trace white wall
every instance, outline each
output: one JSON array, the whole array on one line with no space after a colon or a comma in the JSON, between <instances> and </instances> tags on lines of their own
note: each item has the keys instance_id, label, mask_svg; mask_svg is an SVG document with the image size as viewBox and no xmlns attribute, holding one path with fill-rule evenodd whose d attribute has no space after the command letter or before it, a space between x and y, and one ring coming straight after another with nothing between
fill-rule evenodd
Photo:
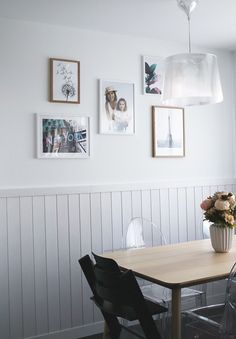
<instances>
[{"instance_id":1,"label":"white wall","mask_svg":"<svg viewBox=\"0 0 236 339\"><path fill-rule=\"evenodd\" d=\"M185 129L186 137L186 157L177 159L157 159L151 157L151 105L159 105L159 97L142 95L141 62L141 55L157 55L165 57L170 54L185 51L186 47L178 44L150 39L85 31L70 28L6 20L2 19L0 25L1 52L0 57L0 105L1 109L0 142L1 148L0 187L20 187L91 184L96 183L133 182L164 180L180 180L192 178L232 177L234 173L233 164L234 143L228 139L234 130L233 121L233 111L232 62L230 54L226 52L218 52L219 62L225 99L222 104L190 108L186 109ZM36 131L34 113L74 113L90 116L92 121L91 134L92 154L90 159L42 160L36 159ZM136 88L135 98L136 116L136 134L132 136L110 136L98 134L98 78L135 82ZM81 105L48 103L48 57L57 57L80 60L81 64Z\"/></svg>"}]
</instances>

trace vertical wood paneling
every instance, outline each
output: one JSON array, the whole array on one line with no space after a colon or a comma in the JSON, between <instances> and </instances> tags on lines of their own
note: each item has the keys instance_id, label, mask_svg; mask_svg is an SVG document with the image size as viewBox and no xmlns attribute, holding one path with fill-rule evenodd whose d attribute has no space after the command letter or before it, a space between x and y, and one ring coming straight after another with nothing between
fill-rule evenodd
<instances>
[{"instance_id":1,"label":"vertical wood paneling","mask_svg":"<svg viewBox=\"0 0 236 339\"><path fill-rule=\"evenodd\" d=\"M23 327L23 311L22 288L22 274L21 269L22 265L21 256L21 238L20 219L19 202L19 198L7 198L8 237L9 269L9 291L10 313L10 334L11 338L24 338Z\"/></svg>"},{"instance_id":2,"label":"vertical wood paneling","mask_svg":"<svg viewBox=\"0 0 236 339\"><path fill-rule=\"evenodd\" d=\"M81 237L80 214L80 210L79 197L76 193L76 195L69 195L69 226L70 248L70 254L71 276L71 299L72 321L72 327L79 326L83 324L83 307L82 284L82 273L79 265L78 260L82 255L81 244Z\"/></svg>"},{"instance_id":3,"label":"vertical wood paneling","mask_svg":"<svg viewBox=\"0 0 236 339\"><path fill-rule=\"evenodd\" d=\"M169 189L169 204L170 222L170 243L178 243L178 236L179 222L178 217L179 219L178 208L178 203L177 190L175 189Z\"/></svg>"},{"instance_id":4,"label":"vertical wood paneling","mask_svg":"<svg viewBox=\"0 0 236 339\"><path fill-rule=\"evenodd\" d=\"M101 253L103 249L102 244L102 231L101 212L101 204L100 193L93 193L95 194L91 194L91 228L92 248L95 253Z\"/></svg>"},{"instance_id":5,"label":"vertical wood paneling","mask_svg":"<svg viewBox=\"0 0 236 339\"><path fill-rule=\"evenodd\" d=\"M124 237L125 237L127 230L129 222L133 215L132 212L132 203L131 192L122 192L122 202L123 220L122 224L123 226L123 232L122 232Z\"/></svg>"},{"instance_id":6,"label":"vertical wood paneling","mask_svg":"<svg viewBox=\"0 0 236 339\"><path fill-rule=\"evenodd\" d=\"M188 241L195 240L196 238L196 234L195 215L195 205L194 188L190 187L189 186L186 190L186 194L187 212L187 218L188 236Z\"/></svg>"},{"instance_id":7,"label":"vertical wood paneling","mask_svg":"<svg viewBox=\"0 0 236 339\"><path fill-rule=\"evenodd\" d=\"M93 193L95 194L91 194L91 233L92 245L92 249L96 254L102 253L102 235L101 214L101 204L100 193ZM94 312L93 310L94 316L94 322L102 320L102 316L101 313L98 308L94 305L93 304Z\"/></svg>"},{"instance_id":8,"label":"vertical wood paneling","mask_svg":"<svg viewBox=\"0 0 236 339\"><path fill-rule=\"evenodd\" d=\"M36 334L35 330L36 328L36 316L35 293L35 282L34 259L34 244L33 229L32 220L33 222L32 213L32 197L24 197L20 199L20 215L21 235L22 257L22 276L23 308L23 315L24 337L30 337Z\"/></svg>"},{"instance_id":9,"label":"vertical wood paneling","mask_svg":"<svg viewBox=\"0 0 236 339\"><path fill-rule=\"evenodd\" d=\"M90 194L80 194L80 216L81 238L81 254L83 255L87 254L91 254L91 211L90 209L91 205ZM84 275L82 275L82 286L83 296L82 300L83 306L83 323L85 324L94 322L93 321L94 316L93 311L93 306L91 300L90 302L91 293Z\"/></svg>"},{"instance_id":10,"label":"vertical wood paneling","mask_svg":"<svg viewBox=\"0 0 236 339\"><path fill-rule=\"evenodd\" d=\"M186 193L186 189L184 188L179 188L178 191L178 201L179 227L179 232L178 239L179 237L179 242L183 242L187 241L188 237L187 217L187 210Z\"/></svg>"},{"instance_id":11,"label":"vertical wood paneling","mask_svg":"<svg viewBox=\"0 0 236 339\"><path fill-rule=\"evenodd\" d=\"M59 267L60 305L61 325L61 329L70 328L72 323L71 304L71 291L70 278L71 274L70 259L70 241L69 236L68 213L68 197L65 195L61 195L57 197L57 208L58 230L58 253Z\"/></svg>"},{"instance_id":12,"label":"vertical wood paneling","mask_svg":"<svg viewBox=\"0 0 236 339\"><path fill-rule=\"evenodd\" d=\"M112 210L111 197L111 193L102 193L101 196L101 201L102 231L102 243L103 251L107 251L112 250L113 246L113 237L112 230L113 232L112 217Z\"/></svg>"},{"instance_id":13,"label":"vertical wood paneling","mask_svg":"<svg viewBox=\"0 0 236 339\"><path fill-rule=\"evenodd\" d=\"M212 194L211 191L211 190L210 186L203 186L202 189L202 200L206 199L206 198Z\"/></svg>"},{"instance_id":14,"label":"vertical wood paneling","mask_svg":"<svg viewBox=\"0 0 236 339\"><path fill-rule=\"evenodd\" d=\"M142 206L141 195L141 191L137 190L139 191L132 191L131 193L132 209L132 217L141 217L142 215Z\"/></svg>"},{"instance_id":15,"label":"vertical wood paneling","mask_svg":"<svg viewBox=\"0 0 236 339\"><path fill-rule=\"evenodd\" d=\"M0 198L0 328L2 338L10 339L10 327L9 318L10 314L9 305L9 290L8 267L8 240L7 209L6 198Z\"/></svg>"},{"instance_id":16,"label":"vertical wood paneling","mask_svg":"<svg viewBox=\"0 0 236 339\"><path fill-rule=\"evenodd\" d=\"M49 332L48 313L48 291L47 270L46 247L45 212L44 197L33 197L33 223L34 245L34 259L35 279L35 291L36 313L36 334L45 333Z\"/></svg>"},{"instance_id":17,"label":"vertical wood paneling","mask_svg":"<svg viewBox=\"0 0 236 339\"><path fill-rule=\"evenodd\" d=\"M215 192L220 190L220 186L222 185L211 185L210 188L210 195L213 195Z\"/></svg>"},{"instance_id":18,"label":"vertical wood paneling","mask_svg":"<svg viewBox=\"0 0 236 339\"><path fill-rule=\"evenodd\" d=\"M195 197L194 202L195 200L195 215L196 235L196 239L202 239L203 237L203 212L201 209L200 205L203 199L202 196L202 187L196 187L194 190Z\"/></svg>"},{"instance_id":19,"label":"vertical wood paneling","mask_svg":"<svg viewBox=\"0 0 236 339\"><path fill-rule=\"evenodd\" d=\"M153 238L154 244L157 243L158 243L159 234L159 230L164 236L165 239L165 235L162 229L161 220L160 200L160 191L158 190L151 190L150 193L151 214L151 218L153 222L157 227L158 229L153 229Z\"/></svg>"},{"instance_id":20,"label":"vertical wood paneling","mask_svg":"<svg viewBox=\"0 0 236 339\"><path fill-rule=\"evenodd\" d=\"M236 184L232 184L232 192L234 192L235 194L236 190Z\"/></svg>"},{"instance_id":21,"label":"vertical wood paneling","mask_svg":"<svg viewBox=\"0 0 236 339\"><path fill-rule=\"evenodd\" d=\"M49 331L53 331L57 330L61 328L60 315L60 299L59 276L58 239L57 211L57 205L56 196L45 196L45 210L46 232L46 241L47 263L48 292L48 303Z\"/></svg>"},{"instance_id":22,"label":"vertical wood paneling","mask_svg":"<svg viewBox=\"0 0 236 339\"><path fill-rule=\"evenodd\" d=\"M234 191L236 185L209 185L194 187L169 187L157 189L141 189L91 193L69 194L4 198L0 198L0 318L1 337L5 339L19 339L89 324L101 321L102 317L100 313L90 300L91 292L78 264L78 259L92 250L98 253L108 250L120 248L130 220L134 216L141 216L154 222L162 231L170 243L180 242L202 237L202 211L199 206L202 199L218 190ZM145 239L148 245L157 244L159 236L154 227L145 228ZM219 284L209 284L207 293L221 293Z\"/></svg>"},{"instance_id":23,"label":"vertical wood paneling","mask_svg":"<svg viewBox=\"0 0 236 339\"><path fill-rule=\"evenodd\" d=\"M169 190L167 189L161 189L160 192L160 206L161 224L161 228L164 235L166 237L167 243L170 243L170 237L171 239L170 230L170 215L169 196Z\"/></svg>"},{"instance_id":24,"label":"vertical wood paneling","mask_svg":"<svg viewBox=\"0 0 236 339\"><path fill-rule=\"evenodd\" d=\"M121 193L119 192L113 192L111 197L112 201L112 222L113 232L112 230L113 237L113 241L112 239L113 245L113 250L122 248L123 244L123 237L122 228L123 230L122 223L122 214L121 197Z\"/></svg>"},{"instance_id":25,"label":"vertical wood paneling","mask_svg":"<svg viewBox=\"0 0 236 339\"><path fill-rule=\"evenodd\" d=\"M226 186L224 185L217 185L217 187L216 191L226 191Z\"/></svg>"},{"instance_id":26,"label":"vertical wood paneling","mask_svg":"<svg viewBox=\"0 0 236 339\"><path fill-rule=\"evenodd\" d=\"M234 188L232 184L227 184L229 185L224 185L225 189L225 191L230 192L234 192Z\"/></svg>"},{"instance_id":27,"label":"vertical wood paneling","mask_svg":"<svg viewBox=\"0 0 236 339\"><path fill-rule=\"evenodd\" d=\"M141 206L142 210L141 211L141 215L144 219L151 220L152 220L151 210L150 195L150 191L148 190L146 190L141 192ZM153 238L153 231L156 232L153 229L152 225L144 221L143 225L144 237L145 244L148 246L152 246L153 244L154 239Z\"/></svg>"}]
</instances>

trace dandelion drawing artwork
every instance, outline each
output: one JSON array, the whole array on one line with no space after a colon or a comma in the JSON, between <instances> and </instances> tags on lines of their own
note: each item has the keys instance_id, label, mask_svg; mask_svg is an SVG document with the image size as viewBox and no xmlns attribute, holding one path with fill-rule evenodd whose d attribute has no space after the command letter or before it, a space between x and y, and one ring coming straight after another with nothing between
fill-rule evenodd
<instances>
[{"instance_id":1,"label":"dandelion drawing artwork","mask_svg":"<svg viewBox=\"0 0 236 339\"><path fill-rule=\"evenodd\" d=\"M75 61L56 59L50 59L51 71L51 101L54 102L79 103L79 62Z\"/></svg>"},{"instance_id":2,"label":"dandelion drawing artwork","mask_svg":"<svg viewBox=\"0 0 236 339\"><path fill-rule=\"evenodd\" d=\"M163 65L163 61L161 58L157 57L143 57L144 69L144 93L147 94L156 94L161 95L162 93L162 81Z\"/></svg>"},{"instance_id":3,"label":"dandelion drawing artwork","mask_svg":"<svg viewBox=\"0 0 236 339\"><path fill-rule=\"evenodd\" d=\"M69 65L64 63L61 63L57 64L57 70L56 72L57 76L61 76L62 80L64 83L65 84L62 84L61 90L67 101L68 101L68 98L71 97L75 96L76 92L75 85L73 81L73 73L71 69L70 71Z\"/></svg>"}]
</instances>

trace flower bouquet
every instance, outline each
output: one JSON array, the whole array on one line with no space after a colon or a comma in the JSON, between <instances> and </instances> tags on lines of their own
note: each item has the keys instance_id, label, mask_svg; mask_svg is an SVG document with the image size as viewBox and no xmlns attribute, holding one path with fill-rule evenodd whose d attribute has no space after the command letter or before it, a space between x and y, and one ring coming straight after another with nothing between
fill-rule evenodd
<instances>
[{"instance_id":1,"label":"flower bouquet","mask_svg":"<svg viewBox=\"0 0 236 339\"><path fill-rule=\"evenodd\" d=\"M236 219L236 206L235 195L231 192L217 192L212 196L210 196L202 202L200 206L204 211L204 219L209 221L212 223L209 228L210 232L210 237L212 246L217 253L224 253L229 252L232 246L233 234L233 229L236 225L235 221Z\"/></svg>"},{"instance_id":2,"label":"flower bouquet","mask_svg":"<svg viewBox=\"0 0 236 339\"><path fill-rule=\"evenodd\" d=\"M200 206L204 211L204 219L214 223L215 226L223 228L231 228L236 227L236 222L235 224L236 216L236 201L234 193L230 192L217 192L213 195L208 197L207 199L203 200Z\"/></svg>"}]
</instances>

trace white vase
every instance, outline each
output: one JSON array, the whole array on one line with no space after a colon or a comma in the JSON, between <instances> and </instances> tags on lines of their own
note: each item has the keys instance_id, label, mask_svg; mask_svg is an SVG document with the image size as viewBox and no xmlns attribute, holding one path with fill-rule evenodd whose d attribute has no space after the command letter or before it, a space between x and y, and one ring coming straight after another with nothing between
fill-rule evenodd
<instances>
[{"instance_id":1,"label":"white vase","mask_svg":"<svg viewBox=\"0 0 236 339\"><path fill-rule=\"evenodd\" d=\"M234 230L233 228L225 227L221 227L217 226L214 224L213 223L210 227L210 235L212 247L214 248L215 252L222 253L224 253L229 252L232 246L232 242Z\"/></svg>"}]
</instances>

